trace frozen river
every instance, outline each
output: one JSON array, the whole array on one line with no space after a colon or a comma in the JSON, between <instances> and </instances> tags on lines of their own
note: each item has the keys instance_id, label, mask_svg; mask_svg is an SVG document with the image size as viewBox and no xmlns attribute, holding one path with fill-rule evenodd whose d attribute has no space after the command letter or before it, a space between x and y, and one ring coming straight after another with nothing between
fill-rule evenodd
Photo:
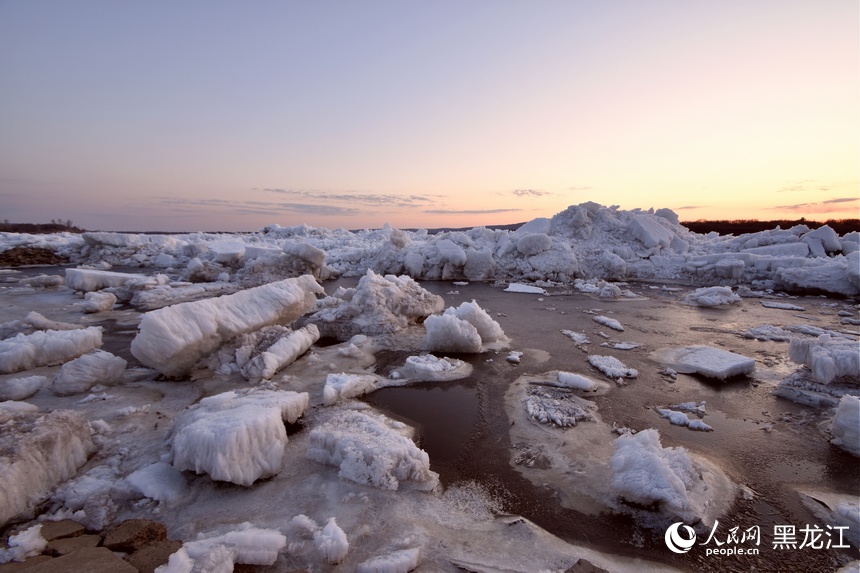
<instances>
[{"instance_id":1,"label":"frozen river","mask_svg":"<svg viewBox=\"0 0 860 573\"><path fill-rule=\"evenodd\" d=\"M179 411L203 397L249 384L244 379L197 369L187 382L158 381L140 371L122 385L105 389L93 399L55 396L45 388L28 400L43 410L71 408L112 426L99 451L81 471L99 475L108 494L89 484L113 506L113 517L146 516L164 521L174 538L187 539L210 527L248 521L289 533L293 516L308 515L320 523L334 515L350 536L357 555L332 568L316 564L311 570L351 571L362 555L362 544L383 546L382 540L403 537L402 546L421 542L423 559L417 571L456 570L485 571L526 570L538 563L564 570L564 551L541 533L515 534L503 516L519 515L589 555L590 560L610 570L643 570L834 571L840 563L857 558L857 548L776 550L772 544L776 525L829 527L836 500L859 499L860 459L830 444L823 428L833 409L803 405L773 395L778 383L801 367L788 360L788 342L748 338L741 334L761 325L788 327L809 325L857 337L857 326L843 324L839 312L857 317L856 301L815 296L775 298L795 309L766 307L758 295L716 308L703 308L683 302L693 287L644 282L625 285L634 296L611 299L554 286L545 294L506 292L493 284L422 281L421 287L444 298L446 308L474 300L500 324L511 343L503 350L449 356L469 362L474 371L461 380L384 388L361 397L361 401L417 429L417 444L425 450L445 492L471 492L441 496L442 510L421 491L382 492L338 479L336 471L303 458L310 422L291 426L285 466L279 475L248 488L217 483L185 471L181 496L159 502L125 493L111 500L126 474L163 458L165 433ZM760 527L762 542L758 555L706 556L704 547L679 555L668 550L663 537L670 522L651 507L611 500L609 461L617 434L613 429L658 430L664 448L680 446L724 471L736 487L732 498L711 500L725 505L714 528L700 525L699 542L713 530L724 542L731 528ZM345 362L336 340L321 339L306 356L287 368L280 387L320 394L325 374L335 367L389 377L416 349L422 335L415 329L368 360ZM600 381L603 389L588 398L597 406L592 418L565 429L537 424L526 417L522 402L526 391L555 371L578 373ZM57 321L80 322L79 299L70 289L22 289L10 285L23 276L60 271L43 267L9 274L9 286L0 290L0 322L19 320L33 309ZM663 349L691 345L715 347L755 360L755 372L720 381L694 374L672 373L654 357ZM105 327L103 348L127 360L130 372L141 366L129 350L142 314L125 304L110 311L83 317L86 324ZM713 429L705 432L674 425L656 411L685 403L701 404L700 419ZM618 383L588 364L590 355L613 356L639 373ZM289 553L271 571L312 566L299 534ZM520 543L548 556L525 565L510 564ZM77 506L60 496L47 506L58 512L73 512ZM325 282L326 293L357 284L357 278ZM593 320L597 315L617 320L624 330L614 330ZM454 519L449 512L474 504L482 506ZM52 377L58 367L41 367L32 372ZM583 334L589 342L574 342L564 330ZM510 351L522 352L519 364L507 360ZM511 544L494 556L499 540ZM844 537L856 546L856 530Z\"/></svg>"}]
</instances>

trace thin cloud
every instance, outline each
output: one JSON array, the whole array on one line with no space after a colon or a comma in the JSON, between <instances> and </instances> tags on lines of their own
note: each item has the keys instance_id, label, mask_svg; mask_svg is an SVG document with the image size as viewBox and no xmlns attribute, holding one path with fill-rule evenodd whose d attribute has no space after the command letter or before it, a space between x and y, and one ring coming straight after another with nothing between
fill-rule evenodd
<instances>
[{"instance_id":1,"label":"thin cloud","mask_svg":"<svg viewBox=\"0 0 860 573\"><path fill-rule=\"evenodd\" d=\"M351 216L361 214L361 210L353 208L322 204L249 201L231 201L219 199L190 199L162 197L157 199L159 205L176 212L198 212L202 209L219 212L228 212L238 214L270 215L281 213L296 213L329 216Z\"/></svg>"},{"instance_id":2,"label":"thin cloud","mask_svg":"<svg viewBox=\"0 0 860 573\"><path fill-rule=\"evenodd\" d=\"M698 209L707 208L707 206L683 206L681 207L677 207L673 209L675 210L693 210Z\"/></svg>"},{"instance_id":3,"label":"thin cloud","mask_svg":"<svg viewBox=\"0 0 860 573\"><path fill-rule=\"evenodd\" d=\"M432 210L425 210L422 212L427 214L448 215L471 215L492 214L523 211L520 209L498 209L476 210L451 210L436 209Z\"/></svg>"},{"instance_id":4,"label":"thin cloud","mask_svg":"<svg viewBox=\"0 0 860 573\"><path fill-rule=\"evenodd\" d=\"M798 210L803 209L816 208L816 207L820 208L823 206L843 203L860 202L860 198L850 197L845 197L843 198L839 198L831 199L819 202L814 202L773 207L770 209Z\"/></svg>"},{"instance_id":5,"label":"thin cloud","mask_svg":"<svg viewBox=\"0 0 860 573\"><path fill-rule=\"evenodd\" d=\"M824 204L840 203L849 202L860 202L860 198L854 197L842 197L844 198L839 198L823 201Z\"/></svg>"},{"instance_id":6,"label":"thin cloud","mask_svg":"<svg viewBox=\"0 0 860 573\"><path fill-rule=\"evenodd\" d=\"M300 190L277 188L265 188L261 191L324 202L357 203L374 206L419 207L436 202L433 196L417 195L378 194L365 191L341 192L337 193L317 190Z\"/></svg>"},{"instance_id":7,"label":"thin cloud","mask_svg":"<svg viewBox=\"0 0 860 573\"><path fill-rule=\"evenodd\" d=\"M593 187L587 186L580 186L576 187L568 187L568 191L588 191L592 189L593 189Z\"/></svg>"},{"instance_id":8,"label":"thin cloud","mask_svg":"<svg viewBox=\"0 0 860 573\"><path fill-rule=\"evenodd\" d=\"M553 194L552 193L540 190L532 189L518 189L511 192L515 195L522 197L539 197L549 195Z\"/></svg>"}]
</instances>

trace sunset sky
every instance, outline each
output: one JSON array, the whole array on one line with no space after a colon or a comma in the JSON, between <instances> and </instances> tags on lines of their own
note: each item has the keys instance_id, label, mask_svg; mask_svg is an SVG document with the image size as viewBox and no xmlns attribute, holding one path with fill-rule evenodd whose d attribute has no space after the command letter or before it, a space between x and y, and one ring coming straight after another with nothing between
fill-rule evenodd
<instances>
[{"instance_id":1,"label":"sunset sky","mask_svg":"<svg viewBox=\"0 0 860 573\"><path fill-rule=\"evenodd\" d=\"M588 200L624 208L672 208L683 220L710 219L843 218L860 216L860 4L855 0L697 0L433 1L138 1L0 0L0 220L38 223L61 217L88 229L143 231L255 230L272 223L336 228L469 226L527 221Z\"/></svg>"}]
</instances>

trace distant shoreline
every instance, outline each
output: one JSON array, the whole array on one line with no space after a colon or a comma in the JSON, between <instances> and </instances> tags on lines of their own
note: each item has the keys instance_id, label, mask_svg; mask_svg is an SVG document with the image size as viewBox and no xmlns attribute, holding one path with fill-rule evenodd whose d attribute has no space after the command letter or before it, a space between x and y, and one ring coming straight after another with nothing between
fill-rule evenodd
<instances>
[{"instance_id":1,"label":"distant shoreline","mask_svg":"<svg viewBox=\"0 0 860 573\"><path fill-rule=\"evenodd\" d=\"M788 229L797 225L805 225L812 230L825 225L830 227L840 236L852 232L860 232L860 219L831 219L823 222L800 219L793 220L772 220L768 221L750 220L713 220L681 221L680 224L691 231L701 234L716 232L720 235L739 235L764 231L776 228ZM75 226L67 226L54 223L43 224L21 223L0 223L0 232L39 234L47 234L64 232L81 233L91 231ZM254 233L258 231L101 231L133 234L167 235L189 234L199 232L217 234L243 234ZM451 228L447 227L427 229L428 235L449 232L466 231L476 226ZM489 225L477 225L489 229L514 230L527 223L525 221L511 224ZM420 228L402 228L406 231L416 231ZM350 232L357 232L364 229L354 229Z\"/></svg>"}]
</instances>

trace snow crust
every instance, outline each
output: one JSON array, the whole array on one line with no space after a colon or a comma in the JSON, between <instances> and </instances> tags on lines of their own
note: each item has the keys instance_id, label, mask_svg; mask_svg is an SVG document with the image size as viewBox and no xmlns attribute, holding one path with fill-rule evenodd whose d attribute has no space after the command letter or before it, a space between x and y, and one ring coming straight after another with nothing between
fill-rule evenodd
<instances>
[{"instance_id":1,"label":"snow crust","mask_svg":"<svg viewBox=\"0 0 860 573\"><path fill-rule=\"evenodd\" d=\"M95 449L89 424L79 413L67 410L55 410L46 414L35 412L9 412L0 410L0 425L4 429L0 435L0 482L3 486L0 490L0 526L18 515L24 515L51 493L54 487L73 476Z\"/></svg>"},{"instance_id":2,"label":"snow crust","mask_svg":"<svg viewBox=\"0 0 860 573\"><path fill-rule=\"evenodd\" d=\"M131 352L140 361L166 375L175 377L185 375L198 360L207 356L228 340L241 334L269 325L278 323L289 324L316 307L316 295L325 292L311 275L305 275L214 298L184 303L147 312L141 320L138 333L131 345Z\"/></svg>"},{"instance_id":3,"label":"snow crust","mask_svg":"<svg viewBox=\"0 0 860 573\"><path fill-rule=\"evenodd\" d=\"M38 331L28 335L22 334L0 341L0 373L12 373L47 365L54 365L62 363L100 347L102 343L102 329L98 327L89 327L84 329L56 331L54 330Z\"/></svg>"},{"instance_id":4,"label":"snow crust","mask_svg":"<svg viewBox=\"0 0 860 573\"><path fill-rule=\"evenodd\" d=\"M284 461L284 449L288 440L284 421L294 423L309 406L309 394L290 391L257 390L245 393L231 391L206 398L179 414L169 437L171 447L170 462L178 469L208 474L213 480L224 481L249 486L259 479L278 474Z\"/></svg>"},{"instance_id":5,"label":"snow crust","mask_svg":"<svg viewBox=\"0 0 860 573\"><path fill-rule=\"evenodd\" d=\"M422 488L431 489L437 485L439 476L430 470L429 457L426 452L420 449L408 438L402 435L383 417L355 410L341 410L310 431L307 457L314 461L339 468L339 477L384 489L397 490L404 481L417 482Z\"/></svg>"}]
</instances>

